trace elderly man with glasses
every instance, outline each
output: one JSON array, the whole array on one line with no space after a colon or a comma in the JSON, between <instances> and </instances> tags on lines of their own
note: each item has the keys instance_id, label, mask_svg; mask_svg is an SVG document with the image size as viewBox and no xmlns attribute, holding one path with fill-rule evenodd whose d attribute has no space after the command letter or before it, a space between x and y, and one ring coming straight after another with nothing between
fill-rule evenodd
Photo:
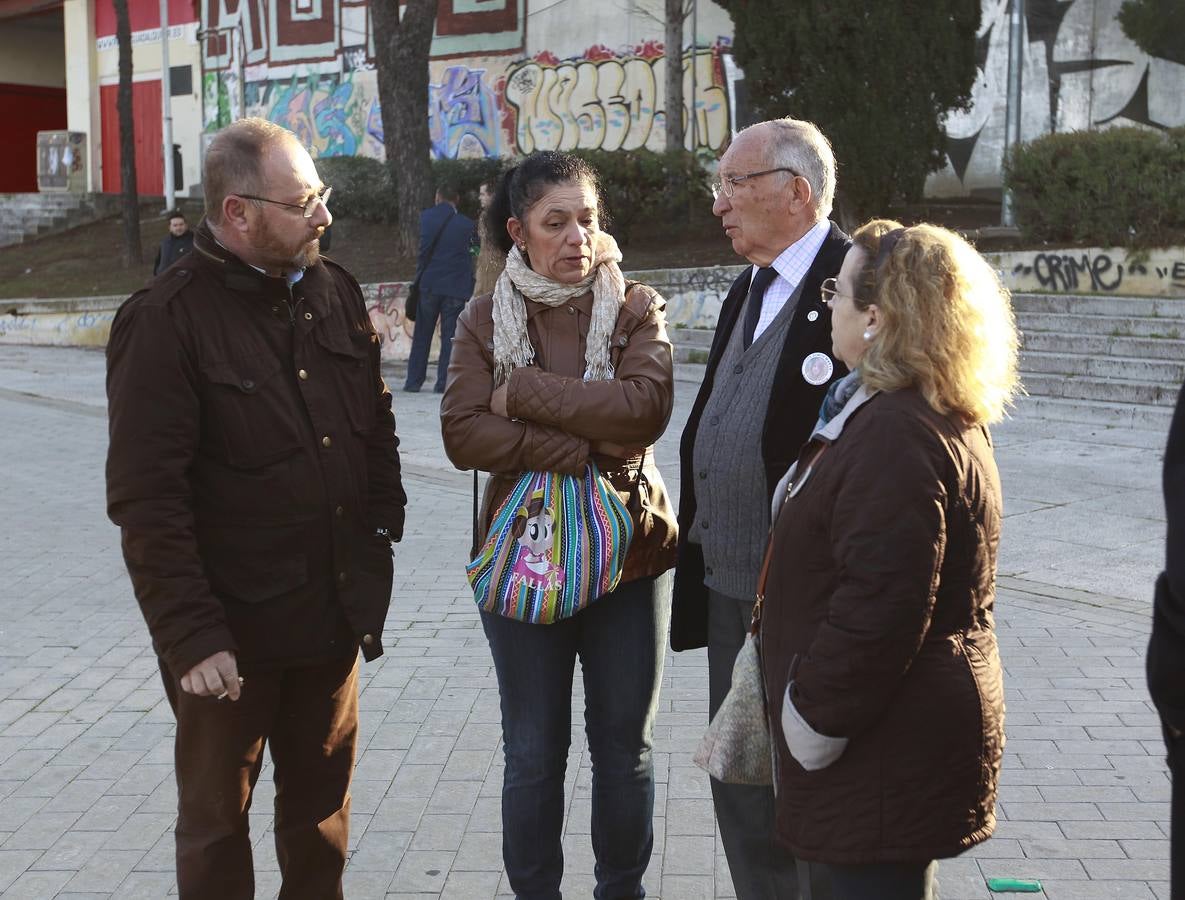
<instances>
[{"instance_id":1,"label":"elderly man with glasses","mask_svg":"<svg viewBox=\"0 0 1185 900\"><path fill-rule=\"evenodd\" d=\"M710 716L715 714L728 691L734 662L748 629L769 526L771 493L811 432L828 385L847 372L831 351L831 314L821 292L824 280L837 274L851 242L829 218L835 186L835 162L829 142L812 123L783 118L756 124L740 132L720 161L712 207L735 251L753 264L734 283L723 302L705 374L681 440L680 534L671 635L673 650L708 647ZM794 858L774 844L773 786L733 785L712 780L714 805L738 900L800 897Z\"/></svg>"},{"instance_id":2,"label":"elderly man with glasses","mask_svg":"<svg viewBox=\"0 0 1185 900\"><path fill-rule=\"evenodd\" d=\"M331 222L329 195L310 157L291 132L262 119L242 119L217 134L203 163L206 217L197 230L194 252L123 304L113 324L108 350L110 441L107 469L108 515L121 527L124 558L159 661L164 688L176 718L175 757L179 812L175 833L178 890L182 900L245 900L255 895L248 810L267 744L274 765L276 850L283 881L279 897L340 898L347 845L350 782L358 727L358 652L370 660L380 655L392 583L392 543L402 535L405 503L390 394L381 376L379 345L357 283L343 268L319 256L318 238Z\"/></svg>"}]
</instances>

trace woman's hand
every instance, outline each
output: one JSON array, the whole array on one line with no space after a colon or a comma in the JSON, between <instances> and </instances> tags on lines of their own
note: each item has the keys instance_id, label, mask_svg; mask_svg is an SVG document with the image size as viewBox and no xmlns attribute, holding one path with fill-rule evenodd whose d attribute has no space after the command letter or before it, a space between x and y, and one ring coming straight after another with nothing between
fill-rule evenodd
<instances>
[{"instance_id":1,"label":"woman's hand","mask_svg":"<svg viewBox=\"0 0 1185 900\"><path fill-rule=\"evenodd\" d=\"M507 404L508 388L508 383L504 383L493 390L490 401L490 411L496 415L506 418L510 418L508 412Z\"/></svg>"}]
</instances>

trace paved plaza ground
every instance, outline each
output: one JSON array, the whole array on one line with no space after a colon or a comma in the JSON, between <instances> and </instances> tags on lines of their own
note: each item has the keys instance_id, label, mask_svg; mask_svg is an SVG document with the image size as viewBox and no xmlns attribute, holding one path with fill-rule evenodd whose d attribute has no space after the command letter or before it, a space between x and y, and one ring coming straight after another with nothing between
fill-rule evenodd
<instances>
[{"instance_id":1,"label":"paved plaza ground","mask_svg":"<svg viewBox=\"0 0 1185 900\"><path fill-rule=\"evenodd\" d=\"M84 350L0 347L0 818L0 891L5 899L164 898L174 892L172 718L104 504L105 409L102 354ZM941 900L988 898L985 876L1037 877L1053 900L1168 898L1168 783L1159 731L1145 688L1143 663L1154 575L1162 565L1164 528L1159 466L1165 435L1041 421L1026 414L1023 400L1016 418L994 429L1007 504L996 611L1007 689L1007 743L996 838L939 868ZM394 596L385 638L388 654L361 669L361 734L355 779L346 896L352 900L437 897L470 900L511 896L501 867L499 799L502 771L496 679L462 569L469 541L470 478L450 467L440 446L436 394L395 394L409 502L407 534L397 550ZM650 896L678 900L734 896L712 814L708 778L690 760L707 721L707 667L703 651L668 656L655 742L657 776L656 845L646 884ZM577 703L567 789L565 897L591 897L590 770ZM279 878L270 830L273 790L265 767L251 815L260 897L275 897ZM677 441L698 381L696 367L684 367L673 421L657 452L669 486L677 491Z\"/></svg>"}]
</instances>

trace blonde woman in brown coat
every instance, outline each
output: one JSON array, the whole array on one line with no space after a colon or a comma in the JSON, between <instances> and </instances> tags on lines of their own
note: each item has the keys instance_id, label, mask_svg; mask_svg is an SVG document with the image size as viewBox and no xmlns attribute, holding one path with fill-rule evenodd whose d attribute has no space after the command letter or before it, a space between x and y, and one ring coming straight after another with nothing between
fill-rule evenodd
<instances>
[{"instance_id":1,"label":"blonde woman in brown coat","mask_svg":"<svg viewBox=\"0 0 1185 900\"><path fill-rule=\"evenodd\" d=\"M650 448L665 429L673 404L673 364L661 299L650 287L624 282L615 241L601 229L596 175L586 163L560 152L530 155L503 180L486 216L513 242L493 293L471 301L459 320L441 414L445 450L456 465L490 472L481 519L482 531L523 471L578 473L593 459L629 510L635 526L619 586L572 617L545 626L480 611L499 682L506 766L502 800L504 861L512 890L522 900L554 900L560 896L565 771L572 724L572 681L578 657L584 682L586 731L593 772L591 826L597 898L644 898L642 879L652 853L654 785L652 735L667 636L676 535L674 516Z\"/></svg>"},{"instance_id":2,"label":"blonde woman in brown coat","mask_svg":"<svg viewBox=\"0 0 1185 900\"><path fill-rule=\"evenodd\" d=\"M761 642L775 758L778 837L806 867L821 867L836 900L927 900L933 896L936 859L953 856L990 837L1003 747L1004 693L993 623L996 562L1002 515L1001 491L987 424L1000 419L1016 387L1017 336L1008 296L990 266L960 237L939 227L873 221L857 231L838 278L823 286L832 310L833 350L853 372L830 390L813 437L778 489Z\"/></svg>"}]
</instances>

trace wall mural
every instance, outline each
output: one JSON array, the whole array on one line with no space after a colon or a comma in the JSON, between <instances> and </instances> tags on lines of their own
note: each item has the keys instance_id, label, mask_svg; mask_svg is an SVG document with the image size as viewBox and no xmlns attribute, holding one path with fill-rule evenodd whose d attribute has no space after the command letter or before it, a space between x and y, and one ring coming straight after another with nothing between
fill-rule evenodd
<instances>
[{"instance_id":1,"label":"wall mural","mask_svg":"<svg viewBox=\"0 0 1185 900\"><path fill-rule=\"evenodd\" d=\"M1145 54L1124 35L1116 17L1123 0L1027 0L1023 26L1022 140L1030 140L1054 130L1062 132L1126 124L1163 128L1185 125L1185 66ZM1003 155L1009 44L1009 0L984 0L978 41L980 74L972 94L972 106L968 111L953 113L947 121L949 166L932 176L926 193L941 196L960 195L984 188L999 188Z\"/></svg>"},{"instance_id":2,"label":"wall mural","mask_svg":"<svg viewBox=\"0 0 1185 900\"><path fill-rule=\"evenodd\" d=\"M560 59L550 52L526 47L527 0L441 0L430 65L429 129L434 157L502 156L542 149L598 148L607 150L662 149L665 143L665 57L657 40L629 46L596 44L574 58ZM202 0L203 26L210 34L203 42L203 113L206 130L213 132L238 116L239 78L247 114L264 115L295 130L317 154L384 156L374 68L372 25L366 0ZM1022 137L1027 140L1045 133L1135 123L1159 129L1185 124L1185 66L1143 54L1123 33L1115 17L1123 0L1027 0L1024 27ZM937 197L999 188L1004 137L1009 0L984 0L978 43L980 73L969 110L950 115L948 165L930 178L926 193ZM732 62L728 35L684 54L685 125L695 116L699 148L718 151L730 134ZM697 84L693 104L690 97L693 67Z\"/></svg>"},{"instance_id":3,"label":"wall mural","mask_svg":"<svg viewBox=\"0 0 1185 900\"><path fill-rule=\"evenodd\" d=\"M577 58L560 60L547 51L522 59L526 0L443 0L430 62L428 123L433 157L494 157L544 148L662 149L665 143L665 62L662 43L650 41L618 52L603 45L592 46ZM371 27L366 0L326 0L282 3L277 0L203 0L203 112L205 131L215 131L237 118L240 77L245 114L263 116L293 130L315 154L384 157ZM718 150L729 135L730 107L722 57L730 49L727 37L712 47L684 53L685 122L690 139L692 66L696 82L694 111L700 147Z\"/></svg>"},{"instance_id":4,"label":"wall mural","mask_svg":"<svg viewBox=\"0 0 1185 900\"><path fill-rule=\"evenodd\" d=\"M544 52L534 59L513 64L506 75L505 101L514 112L513 148L522 154L541 149L564 150L591 148L608 150L663 149L665 145L665 60L661 43L649 42L619 56L604 46L593 46L579 59L561 61ZM721 46L683 54L685 107L690 105L692 65L696 71L695 111L699 147L718 150L730 133L729 98L721 61ZM690 110L684 109L685 125L689 122ZM687 142L690 147L690 128L687 124Z\"/></svg>"}]
</instances>

